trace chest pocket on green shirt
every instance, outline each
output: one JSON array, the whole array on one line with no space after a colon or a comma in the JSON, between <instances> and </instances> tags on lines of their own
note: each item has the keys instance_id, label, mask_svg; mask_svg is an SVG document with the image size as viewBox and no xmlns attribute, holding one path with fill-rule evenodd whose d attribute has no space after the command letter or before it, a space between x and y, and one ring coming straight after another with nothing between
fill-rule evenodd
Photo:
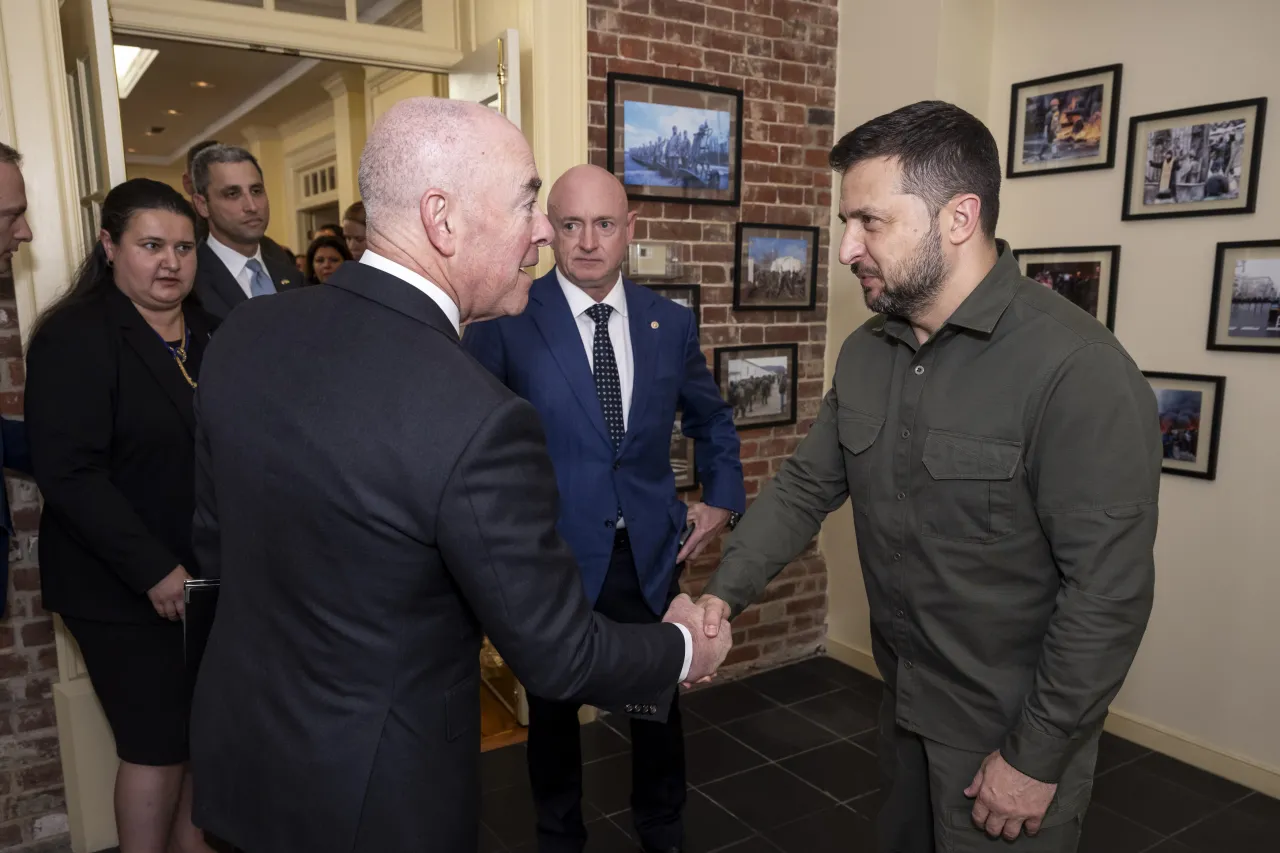
<instances>
[{"instance_id":1,"label":"chest pocket on green shirt","mask_svg":"<svg viewBox=\"0 0 1280 853\"><path fill-rule=\"evenodd\" d=\"M846 473L851 501L856 512L866 514L870 491L870 454L866 452L875 442L886 420L844 407L839 407L837 414L837 425L838 437L844 451Z\"/></svg>"},{"instance_id":2,"label":"chest pocket on green shirt","mask_svg":"<svg viewBox=\"0 0 1280 853\"><path fill-rule=\"evenodd\" d=\"M922 536L976 542L987 542L1013 533L1017 528L1017 484L1015 477L1022 454L1022 444L1018 442L931 429L924 443L923 462L931 478L920 505Z\"/></svg>"}]
</instances>

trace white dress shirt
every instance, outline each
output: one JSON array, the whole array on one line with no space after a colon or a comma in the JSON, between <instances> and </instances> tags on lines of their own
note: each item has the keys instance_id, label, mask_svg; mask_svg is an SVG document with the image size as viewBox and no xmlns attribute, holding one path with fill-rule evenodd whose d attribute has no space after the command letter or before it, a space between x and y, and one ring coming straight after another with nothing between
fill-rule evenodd
<instances>
[{"instance_id":1,"label":"white dress shirt","mask_svg":"<svg viewBox=\"0 0 1280 853\"><path fill-rule=\"evenodd\" d=\"M253 272L248 269L248 262L252 259L259 263L266 274L271 275L264 262L260 244L252 258L246 256L220 242L210 233L207 237L207 244L217 257L222 261L247 297L252 297Z\"/></svg>"},{"instance_id":2,"label":"white dress shirt","mask_svg":"<svg viewBox=\"0 0 1280 853\"><path fill-rule=\"evenodd\" d=\"M621 273L617 282L600 304L607 304L613 308L608 321L608 331L618 368L624 428L629 428L629 411L632 399L634 376L634 360L630 337L627 303ZM597 303L591 296L568 280L557 266L556 275L578 328L589 365L594 375L594 341L596 324L586 312ZM680 681L686 680L692 661L692 638L687 627L675 622L685 638L685 655ZM625 519L620 517L617 521L618 528L625 528Z\"/></svg>"},{"instance_id":3,"label":"white dress shirt","mask_svg":"<svg viewBox=\"0 0 1280 853\"><path fill-rule=\"evenodd\" d=\"M398 263L379 255L371 250L366 250L359 262L392 275L413 286L433 300L449 320L460 336L460 312L458 307L442 289L421 275Z\"/></svg>"},{"instance_id":4,"label":"white dress shirt","mask_svg":"<svg viewBox=\"0 0 1280 853\"><path fill-rule=\"evenodd\" d=\"M624 430L629 426L629 413L632 397L634 377L634 361L629 332L628 311L622 279L620 274L618 281L601 303L613 307L608 323L608 330L619 374ZM594 374L593 350L596 324L586 312L597 303L589 294L566 279L557 267L556 274L578 328L591 370Z\"/></svg>"}]
</instances>

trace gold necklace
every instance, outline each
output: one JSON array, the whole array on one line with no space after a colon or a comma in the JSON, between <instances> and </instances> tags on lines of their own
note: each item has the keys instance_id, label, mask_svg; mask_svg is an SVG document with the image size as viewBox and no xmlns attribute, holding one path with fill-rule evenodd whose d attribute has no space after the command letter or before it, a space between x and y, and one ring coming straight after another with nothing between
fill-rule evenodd
<instances>
[{"instance_id":1,"label":"gold necklace","mask_svg":"<svg viewBox=\"0 0 1280 853\"><path fill-rule=\"evenodd\" d=\"M188 354L186 345L189 344L189 330L185 325L185 317L183 323L183 331L181 337L183 343L178 345L171 345L166 341L166 345L170 350L183 377L192 389L197 389L197 383L189 374L185 366L187 360Z\"/></svg>"}]
</instances>

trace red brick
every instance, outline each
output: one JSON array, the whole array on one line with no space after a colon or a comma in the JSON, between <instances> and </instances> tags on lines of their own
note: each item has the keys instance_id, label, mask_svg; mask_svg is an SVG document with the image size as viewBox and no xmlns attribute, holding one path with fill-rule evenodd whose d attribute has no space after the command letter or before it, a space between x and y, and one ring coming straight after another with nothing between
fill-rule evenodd
<instances>
[{"instance_id":1,"label":"red brick","mask_svg":"<svg viewBox=\"0 0 1280 853\"><path fill-rule=\"evenodd\" d=\"M0 650L6 650L10 649L14 646L15 638L15 629L10 623L9 625L0 625Z\"/></svg>"},{"instance_id":2,"label":"red brick","mask_svg":"<svg viewBox=\"0 0 1280 853\"><path fill-rule=\"evenodd\" d=\"M10 823L0 827L0 849L6 849L20 845L24 840L20 823ZM7 794L8 783L7 778L3 780L4 790Z\"/></svg>"},{"instance_id":3,"label":"red brick","mask_svg":"<svg viewBox=\"0 0 1280 853\"><path fill-rule=\"evenodd\" d=\"M694 24L705 24L706 14L705 7L697 3L686 0L651 0L652 14L665 20L675 20L688 22Z\"/></svg>"},{"instance_id":4,"label":"red brick","mask_svg":"<svg viewBox=\"0 0 1280 853\"><path fill-rule=\"evenodd\" d=\"M701 321L703 325L720 324L724 324L729 322L729 308L725 306L710 306L701 308Z\"/></svg>"},{"instance_id":5,"label":"red brick","mask_svg":"<svg viewBox=\"0 0 1280 853\"><path fill-rule=\"evenodd\" d=\"M741 54L745 52L745 36L713 27L695 27L693 43L703 47L734 54Z\"/></svg>"},{"instance_id":6,"label":"red brick","mask_svg":"<svg viewBox=\"0 0 1280 853\"><path fill-rule=\"evenodd\" d=\"M23 356L23 351L21 337L17 334L9 333L11 334L0 335L0 356L7 358L21 359Z\"/></svg>"},{"instance_id":7,"label":"red brick","mask_svg":"<svg viewBox=\"0 0 1280 853\"><path fill-rule=\"evenodd\" d=\"M645 61L649 58L649 42L643 39L622 37L617 40L617 55L625 59Z\"/></svg>"},{"instance_id":8,"label":"red brick","mask_svg":"<svg viewBox=\"0 0 1280 853\"><path fill-rule=\"evenodd\" d=\"M779 187L777 190L777 199L779 204L800 205L805 204L805 196L808 191L800 188L790 187Z\"/></svg>"},{"instance_id":9,"label":"red brick","mask_svg":"<svg viewBox=\"0 0 1280 853\"><path fill-rule=\"evenodd\" d=\"M619 13L617 17L618 21L618 34L623 35L661 39L665 37L665 26L663 21L659 18L647 15L639 15Z\"/></svg>"},{"instance_id":10,"label":"red brick","mask_svg":"<svg viewBox=\"0 0 1280 853\"><path fill-rule=\"evenodd\" d=\"M21 632L22 643L25 648L34 648L54 643L54 630L52 620L37 621L23 626Z\"/></svg>"},{"instance_id":11,"label":"red brick","mask_svg":"<svg viewBox=\"0 0 1280 853\"><path fill-rule=\"evenodd\" d=\"M793 103L781 103L780 106L779 122L796 125L803 124L806 122L806 106Z\"/></svg>"},{"instance_id":12,"label":"red brick","mask_svg":"<svg viewBox=\"0 0 1280 853\"><path fill-rule=\"evenodd\" d=\"M14 713L14 717L17 731L21 733L27 733L56 727L56 719L53 707L47 703L39 702L24 705L17 708Z\"/></svg>"},{"instance_id":13,"label":"red brick","mask_svg":"<svg viewBox=\"0 0 1280 853\"><path fill-rule=\"evenodd\" d=\"M780 146L780 163L784 165L804 165L805 149L798 146L785 146Z\"/></svg>"},{"instance_id":14,"label":"red brick","mask_svg":"<svg viewBox=\"0 0 1280 853\"><path fill-rule=\"evenodd\" d=\"M724 267L715 265L705 265L701 267L701 282L704 284L720 284L727 281L727 274Z\"/></svg>"},{"instance_id":15,"label":"red brick","mask_svg":"<svg viewBox=\"0 0 1280 853\"><path fill-rule=\"evenodd\" d=\"M753 642L759 640L777 638L785 636L790 632L790 626L786 623L771 623L773 624L764 625L751 629L747 633L747 640Z\"/></svg>"},{"instance_id":16,"label":"red brick","mask_svg":"<svg viewBox=\"0 0 1280 853\"><path fill-rule=\"evenodd\" d=\"M778 147L774 145L752 142L743 142L743 161L761 163L778 163Z\"/></svg>"},{"instance_id":17,"label":"red brick","mask_svg":"<svg viewBox=\"0 0 1280 853\"><path fill-rule=\"evenodd\" d=\"M728 30L733 28L734 13L731 9L721 8L708 8L706 11L706 25L717 29Z\"/></svg>"},{"instance_id":18,"label":"red brick","mask_svg":"<svg viewBox=\"0 0 1280 853\"><path fill-rule=\"evenodd\" d=\"M62 789L36 793L22 793L14 795L5 804L3 814L0 814L0 820L13 820L47 814L57 811L65 807L65 799Z\"/></svg>"},{"instance_id":19,"label":"red brick","mask_svg":"<svg viewBox=\"0 0 1280 853\"><path fill-rule=\"evenodd\" d=\"M777 76L779 72L779 63L773 60L760 57L739 56L732 56L731 73L745 77L754 77L771 79Z\"/></svg>"},{"instance_id":20,"label":"red brick","mask_svg":"<svg viewBox=\"0 0 1280 853\"><path fill-rule=\"evenodd\" d=\"M805 82L811 85L833 88L836 86L836 70L834 65L810 65L806 67L807 73L807 78Z\"/></svg>"},{"instance_id":21,"label":"red brick","mask_svg":"<svg viewBox=\"0 0 1280 853\"><path fill-rule=\"evenodd\" d=\"M806 66L794 63L785 62L780 65L779 79L785 83L801 85L805 84L807 80L806 71Z\"/></svg>"},{"instance_id":22,"label":"red brick","mask_svg":"<svg viewBox=\"0 0 1280 853\"><path fill-rule=\"evenodd\" d=\"M662 66L656 63L633 60L615 59L610 62L610 70L619 73L654 76L661 76L663 71Z\"/></svg>"},{"instance_id":23,"label":"red brick","mask_svg":"<svg viewBox=\"0 0 1280 853\"><path fill-rule=\"evenodd\" d=\"M740 340L742 344L756 344L764 342L764 331L763 327L757 326L752 327L743 327L740 334Z\"/></svg>"},{"instance_id":24,"label":"red brick","mask_svg":"<svg viewBox=\"0 0 1280 853\"><path fill-rule=\"evenodd\" d=\"M0 678L10 678L25 675L29 672L30 666L27 657L10 652L0 653Z\"/></svg>"},{"instance_id":25,"label":"red brick","mask_svg":"<svg viewBox=\"0 0 1280 853\"><path fill-rule=\"evenodd\" d=\"M733 246L721 244L701 244L693 246L693 260L702 263L733 263Z\"/></svg>"},{"instance_id":26,"label":"red brick","mask_svg":"<svg viewBox=\"0 0 1280 853\"><path fill-rule=\"evenodd\" d=\"M618 36L594 30L588 30L588 49L589 53L614 55L618 52Z\"/></svg>"},{"instance_id":27,"label":"red brick","mask_svg":"<svg viewBox=\"0 0 1280 853\"><path fill-rule=\"evenodd\" d=\"M32 591L40 589L40 580L38 570L30 568L14 568L11 572L11 576L13 587L16 591Z\"/></svg>"},{"instance_id":28,"label":"red brick","mask_svg":"<svg viewBox=\"0 0 1280 853\"><path fill-rule=\"evenodd\" d=\"M667 240L696 241L701 239L701 227L698 223L682 222L675 222L664 220L649 221L649 240Z\"/></svg>"},{"instance_id":29,"label":"red brick","mask_svg":"<svg viewBox=\"0 0 1280 853\"><path fill-rule=\"evenodd\" d=\"M23 386L25 383L25 367L23 362L19 360L14 360L9 362L9 372L11 382L16 386Z\"/></svg>"},{"instance_id":30,"label":"red brick","mask_svg":"<svg viewBox=\"0 0 1280 853\"><path fill-rule=\"evenodd\" d=\"M709 5L713 7L735 11L744 11L746 4L746 0L703 0Z\"/></svg>"},{"instance_id":31,"label":"red brick","mask_svg":"<svg viewBox=\"0 0 1280 853\"><path fill-rule=\"evenodd\" d=\"M746 0L743 10L749 14L765 16L772 15L772 0Z\"/></svg>"},{"instance_id":32,"label":"red brick","mask_svg":"<svg viewBox=\"0 0 1280 853\"><path fill-rule=\"evenodd\" d=\"M593 7L588 9L588 33L595 32L613 32L617 31L619 24L617 11Z\"/></svg>"},{"instance_id":33,"label":"red brick","mask_svg":"<svg viewBox=\"0 0 1280 853\"><path fill-rule=\"evenodd\" d=\"M600 56L589 56L589 77L602 78L606 76L607 72L607 58Z\"/></svg>"},{"instance_id":34,"label":"red brick","mask_svg":"<svg viewBox=\"0 0 1280 853\"><path fill-rule=\"evenodd\" d=\"M23 791L32 792L62 786L62 774L60 762L49 762L26 768L18 773L17 784Z\"/></svg>"},{"instance_id":35,"label":"red brick","mask_svg":"<svg viewBox=\"0 0 1280 853\"><path fill-rule=\"evenodd\" d=\"M702 230L701 239L706 242L728 242L734 239L733 230L729 225L722 223L702 223Z\"/></svg>"},{"instance_id":36,"label":"red brick","mask_svg":"<svg viewBox=\"0 0 1280 853\"><path fill-rule=\"evenodd\" d=\"M652 61L667 65L681 66L691 68L701 68L703 64L703 50L692 46L655 42L650 45L650 56Z\"/></svg>"},{"instance_id":37,"label":"red brick","mask_svg":"<svg viewBox=\"0 0 1280 853\"><path fill-rule=\"evenodd\" d=\"M746 196L746 201L755 204L776 204L778 197L778 188L771 186L752 185L747 187Z\"/></svg>"},{"instance_id":38,"label":"red brick","mask_svg":"<svg viewBox=\"0 0 1280 853\"><path fill-rule=\"evenodd\" d=\"M723 665L727 667L746 662L758 659L760 656L760 651L758 647L754 645L737 645L729 651L726 657Z\"/></svg>"},{"instance_id":39,"label":"red brick","mask_svg":"<svg viewBox=\"0 0 1280 853\"><path fill-rule=\"evenodd\" d=\"M620 5L620 0L589 0L588 5L601 8L617 9Z\"/></svg>"},{"instance_id":40,"label":"red brick","mask_svg":"<svg viewBox=\"0 0 1280 853\"><path fill-rule=\"evenodd\" d=\"M0 395L0 414L15 417L23 415L23 398L21 392L5 392ZM19 356L21 353L19 342Z\"/></svg>"},{"instance_id":41,"label":"red brick","mask_svg":"<svg viewBox=\"0 0 1280 853\"><path fill-rule=\"evenodd\" d=\"M672 21L665 21L665 37L666 41L688 45L695 43L694 36L694 26L691 24Z\"/></svg>"},{"instance_id":42,"label":"red brick","mask_svg":"<svg viewBox=\"0 0 1280 853\"><path fill-rule=\"evenodd\" d=\"M805 164L814 168L829 168L829 152L822 149L807 149L805 153Z\"/></svg>"},{"instance_id":43,"label":"red brick","mask_svg":"<svg viewBox=\"0 0 1280 853\"><path fill-rule=\"evenodd\" d=\"M650 0L622 0L621 5L621 10L625 12L643 15L649 15L651 10Z\"/></svg>"}]
</instances>

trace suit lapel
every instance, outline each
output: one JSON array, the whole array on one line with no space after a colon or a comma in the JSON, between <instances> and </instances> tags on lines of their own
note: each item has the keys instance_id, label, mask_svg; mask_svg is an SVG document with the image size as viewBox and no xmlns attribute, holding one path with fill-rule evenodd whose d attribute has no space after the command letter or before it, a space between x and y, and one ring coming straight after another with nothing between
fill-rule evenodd
<instances>
[{"instance_id":1,"label":"suit lapel","mask_svg":"<svg viewBox=\"0 0 1280 853\"><path fill-rule=\"evenodd\" d=\"M623 283L627 304L634 371L632 386L632 396L628 414L628 429L623 444L623 450L633 434L637 432L636 425L641 423L650 394L655 366L658 338L653 317L654 298L651 292L624 279Z\"/></svg>"},{"instance_id":2,"label":"suit lapel","mask_svg":"<svg viewBox=\"0 0 1280 853\"><path fill-rule=\"evenodd\" d=\"M191 433L195 434L195 419L193 405L193 390L183 377L174 358L161 338L147 323L130 301L119 291L109 294L111 310L119 325L125 342L138 356L178 411ZM189 327L192 337L205 333L202 328Z\"/></svg>"},{"instance_id":3,"label":"suit lapel","mask_svg":"<svg viewBox=\"0 0 1280 853\"><path fill-rule=\"evenodd\" d=\"M368 265L355 262L349 262L341 265L324 286L340 289L363 299L369 300L420 322L444 334L456 344L459 340L458 332L440 307L426 294L407 282L391 274Z\"/></svg>"},{"instance_id":4,"label":"suit lapel","mask_svg":"<svg viewBox=\"0 0 1280 853\"><path fill-rule=\"evenodd\" d=\"M229 308L235 307L248 298L225 264L206 243L201 243L198 250L197 266L198 274L202 272L206 275L213 290L222 298Z\"/></svg>"},{"instance_id":5,"label":"suit lapel","mask_svg":"<svg viewBox=\"0 0 1280 853\"><path fill-rule=\"evenodd\" d=\"M552 272L537 281L531 290L528 311L587 417L603 440L612 448L612 443L595 387L595 383L583 345L579 328L561 289L553 269Z\"/></svg>"},{"instance_id":6,"label":"suit lapel","mask_svg":"<svg viewBox=\"0 0 1280 853\"><path fill-rule=\"evenodd\" d=\"M288 262L282 251L278 254L271 250L270 246L265 241L262 245L263 257L268 273L271 277L278 292L299 286L303 281L303 276L294 265Z\"/></svg>"}]
</instances>

